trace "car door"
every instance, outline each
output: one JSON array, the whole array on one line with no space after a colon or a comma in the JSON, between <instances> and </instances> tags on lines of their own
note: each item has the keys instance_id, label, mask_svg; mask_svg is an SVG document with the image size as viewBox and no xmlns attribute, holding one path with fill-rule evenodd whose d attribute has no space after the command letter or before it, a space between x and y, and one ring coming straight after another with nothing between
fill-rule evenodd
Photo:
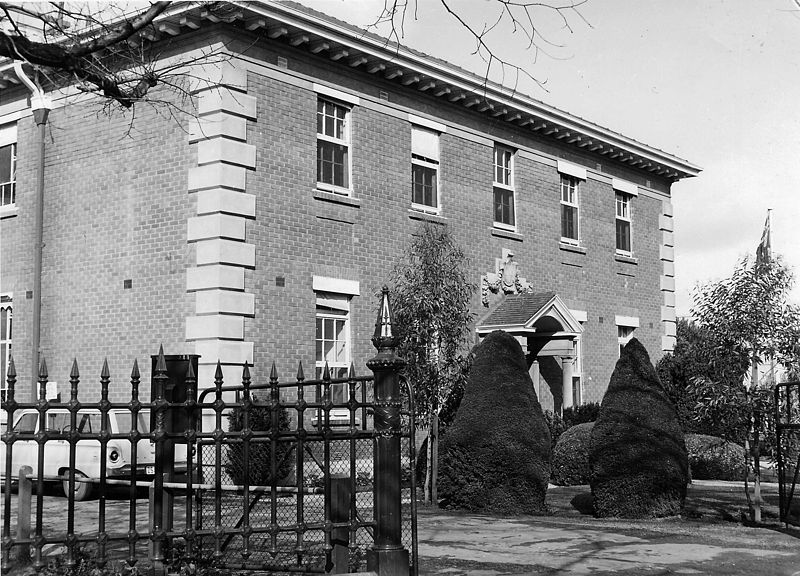
<instances>
[{"instance_id":1,"label":"car door","mask_svg":"<svg viewBox=\"0 0 800 576\"><path fill-rule=\"evenodd\" d=\"M36 474L37 468L37 443L32 437L28 439L19 439L14 442L12 446L12 478L17 478L20 467L26 465L31 466ZM35 411L24 411L16 417L12 428L15 433L19 434L34 435L37 429L38 415ZM3 465L5 465L5 443L3 443Z\"/></svg>"}]
</instances>

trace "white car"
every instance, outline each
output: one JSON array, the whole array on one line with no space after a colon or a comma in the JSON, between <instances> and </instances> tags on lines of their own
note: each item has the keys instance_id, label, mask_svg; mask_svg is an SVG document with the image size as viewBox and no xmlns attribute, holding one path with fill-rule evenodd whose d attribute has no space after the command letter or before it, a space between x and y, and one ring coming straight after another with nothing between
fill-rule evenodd
<instances>
[{"instance_id":1,"label":"white car","mask_svg":"<svg viewBox=\"0 0 800 576\"><path fill-rule=\"evenodd\" d=\"M79 501L90 498L97 483L80 481L84 479L100 480L100 440L84 439L76 442L74 498ZM48 439L44 446L44 477L46 481L61 481L65 495L69 493L69 466L70 444L66 438ZM107 443L106 478L127 479L131 478L131 442L126 439L111 439ZM16 439L12 446L12 480L16 480L20 467L26 465L32 467L34 478L38 473L38 444L35 439ZM148 439L142 439L137 444L137 480L151 479L155 472L155 445ZM33 434L39 431L39 413L34 409L24 409L14 413L13 431L17 433ZM70 433L70 412L66 409L55 408L46 411L45 430L51 433ZM98 434L101 430L101 414L99 409L80 409L76 419L78 431L85 434ZM124 409L113 409L108 411L111 434L129 433L131 429L131 413ZM145 435L150 431L150 410L146 409L139 412L137 430ZM176 470L186 470L186 445L177 445L175 449L176 461ZM6 444L0 441L0 468L5 475Z\"/></svg>"}]
</instances>

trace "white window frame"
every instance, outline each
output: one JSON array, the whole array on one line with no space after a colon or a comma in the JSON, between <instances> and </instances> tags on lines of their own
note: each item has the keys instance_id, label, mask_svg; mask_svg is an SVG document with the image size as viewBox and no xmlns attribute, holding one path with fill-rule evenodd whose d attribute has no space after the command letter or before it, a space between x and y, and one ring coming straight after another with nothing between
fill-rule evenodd
<instances>
[{"instance_id":1,"label":"white window frame","mask_svg":"<svg viewBox=\"0 0 800 576\"><path fill-rule=\"evenodd\" d=\"M575 230L576 228L575 238L567 237L563 235L563 225L560 221L561 235L560 239L562 243L574 245L579 245L581 236L579 199L580 179L574 176L562 173L560 176L560 196L561 216L563 222L563 212L565 208L574 208L575 212ZM565 190L573 193L572 201L565 199Z\"/></svg>"},{"instance_id":2,"label":"white window frame","mask_svg":"<svg viewBox=\"0 0 800 576\"><path fill-rule=\"evenodd\" d=\"M10 170L11 180L7 182L0 182L0 185L10 185L12 190L11 195L14 200L6 204L0 205L0 214L7 212L16 212L16 176L17 154L17 124L14 122L0 126L0 148L8 146L11 146L11 163ZM3 199L0 195L0 203Z\"/></svg>"},{"instance_id":3,"label":"white window frame","mask_svg":"<svg viewBox=\"0 0 800 576\"><path fill-rule=\"evenodd\" d=\"M573 367L573 406L578 406L583 404L583 380L582 373L583 363L582 359L583 353L583 345L582 338L579 334L575 339L573 343L574 356ZM574 384L577 378L578 390L577 400L576 402L575 388Z\"/></svg>"},{"instance_id":4,"label":"white window frame","mask_svg":"<svg viewBox=\"0 0 800 576\"><path fill-rule=\"evenodd\" d=\"M633 238L632 215L632 201L633 195L623 192L615 190L615 250L617 254L625 256L632 256L633 252ZM628 241L630 250L626 250L620 249L617 245L617 221L627 222L628 226Z\"/></svg>"},{"instance_id":5,"label":"white window frame","mask_svg":"<svg viewBox=\"0 0 800 576\"><path fill-rule=\"evenodd\" d=\"M2 382L0 382L0 392L4 400L7 387L7 383L6 379L8 363L11 355L12 349L13 333L12 329L13 309L13 293L0 293L0 309L7 310L5 331L7 338L0 340L0 344L5 354L5 364L0 372L0 377L2 377Z\"/></svg>"},{"instance_id":6,"label":"white window frame","mask_svg":"<svg viewBox=\"0 0 800 576\"><path fill-rule=\"evenodd\" d=\"M618 346L618 357L622 356L621 355L622 349L633 337L634 332L637 327L629 324L617 324Z\"/></svg>"},{"instance_id":7,"label":"white window frame","mask_svg":"<svg viewBox=\"0 0 800 576\"><path fill-rule=\"evenodd\" d=\"M493 150L493 182L492 205L493 226L497 228L517 232L517 211L515 185L515 152L511 148L496 143ZM494 189L499 189L507 191L511 193L512 224L510 224L496 220L497 208ZM498 170L506 174L506 178L498 180ZM498 163L498 159L508 157L507 167L504 163Z\"/></svg>"},{"instance_id":8,"label":"white window frame","mask_svg":"<svg viewBox=\"0 0 800 576\"><path fill-rule=\"evenodd\" d=\"M327 363L332 379L340 378L342 374L348 374L352 361L351 309L352 295L338 292L326 292L316 291L315 320L315 379L321 379L326 363L324 341L334 341L334 350L339 340L335 339L336 333L335 327L338 320L344 323L342 334L345 345L344 352L346 357L342 360ZM339 403L348 402L348 389L343 385L337 384L331 390L331 399ZM334 338L325 338L325 320L334 320ZM320 308L326 308L325 303L328 299L334 304L328 308L335 308L338 312L329 312ZM317 324L322 321L322 339L317 338ZM321 357L317 357L317 344L322 340ZM335 400L338 394L340 399Z\"/></svg>"},{"instance_id":9,"label":"white window frame","mask_svg":"<svg viewBox=\"0 0 800 576\"><path fill-rule=\"evenodd\" d=\"M422 126L412 125L412 156L411 160L412 164L412 175L411 179L412 189L412 198L411 205L412 209L426 213L438 215L441 213L441 197L440 174L440 139L441 133ZM429 168L435 170L436 182L436 206L431 206L417 203L413 201L414 192L413 165L417 165L425 168ZM413 146L413 130L430 133L435 136L438 150L437 153L437 159L428 158L416 153Z\"/></svg>"},{"instance_id":10,"label":"white window frame","mask_svg":"<svg viewBox=\"0 0 800 576\"><path fill-rule=\"evenodd\" d=\"M352 154L351 121L352 107L345 103L335 100L331 98L318 95L316 117L318 121L319 113L319 103L323 103L345 111L342 132L343 138L338 138L334 135L324 134L324 121L323 124L323 132L317 131L317 163L319 162L318 158L319 152L319 142L321 141L343 146L347 148L347 163L346 168L347 186L341 186L331 183L327 183L320 180L319 167L317 164L317 189L327 191L346 196L352 196L353 189L352 178Z\"/></svg>"}]
</instances>

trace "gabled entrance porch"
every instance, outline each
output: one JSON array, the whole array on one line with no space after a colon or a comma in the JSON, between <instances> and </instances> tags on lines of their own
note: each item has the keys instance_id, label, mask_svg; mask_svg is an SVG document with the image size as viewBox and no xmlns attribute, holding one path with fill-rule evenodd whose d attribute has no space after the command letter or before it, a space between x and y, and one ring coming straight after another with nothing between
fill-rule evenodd
<instances>
[{"instance_id":1,"label":"gabled entrance porch","mask_svg":"<svg viewBox=\"0 0 800 576\"><path fill-rule=\"evenodd\" d=\"M553 292L531 293L505 295L477 324L476 331L479 339L495 330L502 330L515 335L526 354L530 373L537 395L544 407L552 401L552 410L559 412L576 404L573 376L575 362L579 360L577 349L583 328L558 295Z\"/></svg>"}]
</instances>

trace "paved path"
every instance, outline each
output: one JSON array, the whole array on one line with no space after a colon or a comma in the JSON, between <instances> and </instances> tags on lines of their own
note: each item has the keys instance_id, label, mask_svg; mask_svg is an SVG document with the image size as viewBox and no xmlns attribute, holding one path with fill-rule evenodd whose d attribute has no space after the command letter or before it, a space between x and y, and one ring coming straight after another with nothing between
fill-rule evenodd
<instances>
[{"instance_id":1,"label":"paved path","mask_svg":"<svg viewBox=\"0 0 800 576\"><path fill-rule=\"evenodd\" d=\"M690 487L686 515L695 517L639 521L600 519L582 515L569 504L575 495L588 493L588 487L551 488L548 493L548 505L555 515L546 517L492 518L483 516L422 510L419 516L421 573L435 575L497 576L507 574L590 575L678 574L697 575L800 576L800 530L781 532L777 524L776 487L766 486L767 505L765 519L772 523L771 527L747 527L740 524L738 511L746 506L741 484L697 481Z\"/></svg>"}]
</instances>

